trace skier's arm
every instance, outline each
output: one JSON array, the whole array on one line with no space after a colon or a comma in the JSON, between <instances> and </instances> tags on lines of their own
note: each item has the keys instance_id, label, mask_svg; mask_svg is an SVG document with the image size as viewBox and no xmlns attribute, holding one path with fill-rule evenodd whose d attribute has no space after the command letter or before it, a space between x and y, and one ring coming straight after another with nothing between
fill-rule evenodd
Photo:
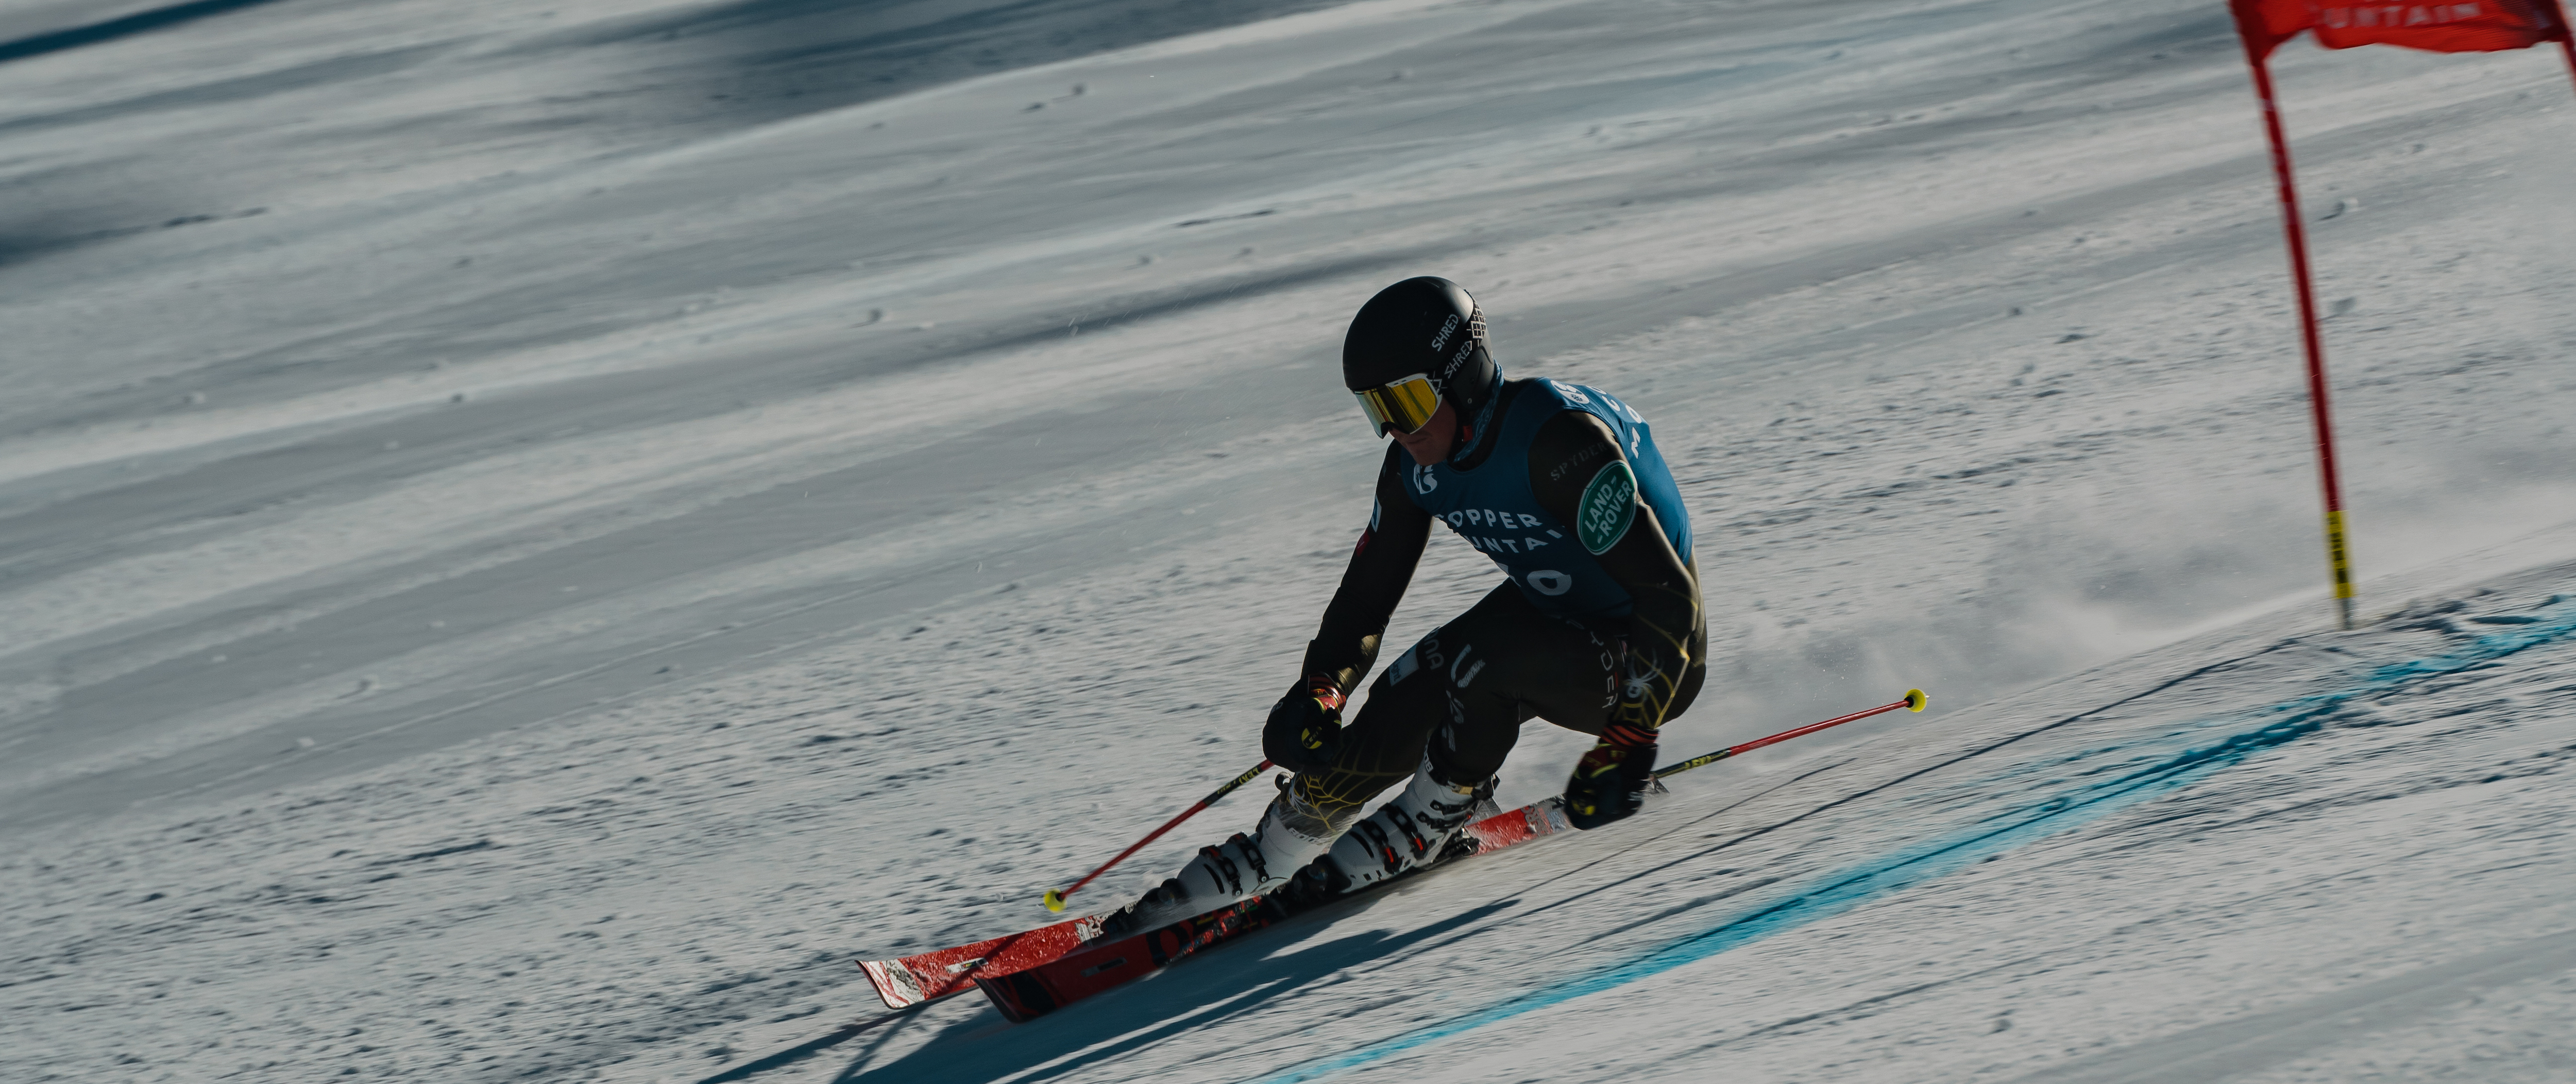
<instances>
[{"instance_id":1,"label":"skier's arm","mask_svg":"<svg viewBox=\"0 0 2576 1084\"><path fill-rule=\"evenodd\" d=\"M1369 526L1362 533L1339 586L1324 613L1318 634L1307 647L1301 677L1325 677L1346 697L1373 666L1383 634L1414 573L1430 532L1431 516L1413 503L1404 489L1404 465L1408 461L1401 448L1391 442L1376 484L1375 501Z\"/></svg>"},{"instance_id":2,"label":"skier's arm","mask_svg":"<svg viewBox=\"0 0 2576 1084\"><path fill-rule=\"evenodd\" d=\"M1428 537L1430 518L1403 493L1402 450L1391 445L1378 479L1375 507L1316 636L1308 646L1299 680L1272 709L1263 729L1263 751L1275 764L1300 772L1322 769L1333 761L1340 731L1340 709L1353 688L1372 666L1387 624L1409 582Z\"/></svg>"},{"instance_id":3,"label":"skier's arm","mask_svg":"<svg viewBox=\"0 0 2576 1084\"><path fill-rule=\"evenodd\" d=\"M1565 523L1581 525L1585 492L1600 487L1595 499L1625 490L1624 504L1590 510L1613 537L1595 559L1634 600L1626 636L1629 680L1611 722L1640 728L1649 733L1659 727L1691 661L1688 651L1701 605L1696 579L1672 546L1653 509L1644 501L1615 435L1604 422L1584 411L1565 410L1543 423L1532 442L1529 458L1532 489L1540 505Z\"/></svg>"}]
</instances>

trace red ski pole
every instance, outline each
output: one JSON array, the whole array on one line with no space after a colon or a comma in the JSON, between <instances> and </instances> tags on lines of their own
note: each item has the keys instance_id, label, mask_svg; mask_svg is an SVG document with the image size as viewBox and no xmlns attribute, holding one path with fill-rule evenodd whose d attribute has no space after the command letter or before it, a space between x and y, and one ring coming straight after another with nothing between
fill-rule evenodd
<instances>
[{"instance_id":1,"label":"red ski pole","mask_svg":"<svg viewBox=\"0 0 2576 1084\"><path fill-rule=\"evenodd\" d=\"M1921 712L1929 700L1921 689L1912 689L1899 701L1789 730L1687 760L1656 770L1652 778L1660 779L1766 746L1845 723L1903 708Z\"/></svg>"},{"instance_id":2,"label":"red ski pole","mask_svg":"<svg viewBox=\"0 0 2576 1084\"><path fill-rule=\"evenodd\" d=\"M1208 807L1273 766L1271 761L1265 759L1188 808L1071 885L1061 890L1048 890L1042 898L1049 911L1058 912L1065 910L1065 899L1108 870L1192 816Z\"/></svg>"}]
</instances>

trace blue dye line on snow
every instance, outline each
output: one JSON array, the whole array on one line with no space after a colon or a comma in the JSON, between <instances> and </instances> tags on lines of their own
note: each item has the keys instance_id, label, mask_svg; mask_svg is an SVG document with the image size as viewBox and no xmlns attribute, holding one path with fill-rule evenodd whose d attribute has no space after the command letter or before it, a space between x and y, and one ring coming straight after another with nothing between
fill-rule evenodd
<instances>
[{"instance_id":1,"label":"blue dye line on snow","mask_svg":"<svg viewBox=\"0 0 2576 1084\"><path fill-rule=\"evenodd\" d=\"M1798 894L1736 916L1602 972L1515 997L1482 1010L1261 1078L1260 1084L1296 1084L1378 1061L1478 1028L1676 969L1762 938L1852 910L1859 905L2188 786L2255 753L2294 741L2323 727L2325 720L2348 702L2429 677L2460 672L2576 633L2576 605L2565 611L2509 632L2481 635L2460 653L2376 667L2347 690L2296 698L2237 717L2272 721L2209 746L2191 749L2125 775L1990 818L1973 828L1866 864L1820 876ZM2544 607L2554 608L2563 598L2554 595Z\"/></svg>"}]
</instances>

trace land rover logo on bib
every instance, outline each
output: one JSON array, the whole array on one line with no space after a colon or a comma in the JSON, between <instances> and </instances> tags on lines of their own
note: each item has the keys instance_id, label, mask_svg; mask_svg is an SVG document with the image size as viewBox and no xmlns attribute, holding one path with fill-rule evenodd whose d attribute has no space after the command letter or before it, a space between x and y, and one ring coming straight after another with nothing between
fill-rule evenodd
<instances>
[{"instance_id":1,"label":"land rover logo on bib","mask_svg":"<svg viewBox=\"0 0 2576 1084\"><path fill-rule=\"evenodd\" d=\"M1584 489L1577 512L1576 524L1579 540L1590 554L1603 554L1623 537L1634 519L1636 485L1632 474L1626 462L1614 460L1601 468Z\"/></svg>"}]
</instances>

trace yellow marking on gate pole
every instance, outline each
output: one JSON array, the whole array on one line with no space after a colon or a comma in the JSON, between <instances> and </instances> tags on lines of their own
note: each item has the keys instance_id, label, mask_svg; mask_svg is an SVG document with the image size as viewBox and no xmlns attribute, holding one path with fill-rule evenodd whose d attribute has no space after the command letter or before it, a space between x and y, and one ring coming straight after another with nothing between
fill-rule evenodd
<instances>
[{"instance_id":1,"label":"yellow marking on gate pole","mask_svg":"<svg viewBox=\"0 0 2576 1084\"><path fill-rule=\"evenodd\" d=\"M2348 631L2354 628L2352 600L2355 596L2343 511L2338 509L2327 511L2325 518L2327 548L2341 628Z\"/></svg>"}]
</instances>

